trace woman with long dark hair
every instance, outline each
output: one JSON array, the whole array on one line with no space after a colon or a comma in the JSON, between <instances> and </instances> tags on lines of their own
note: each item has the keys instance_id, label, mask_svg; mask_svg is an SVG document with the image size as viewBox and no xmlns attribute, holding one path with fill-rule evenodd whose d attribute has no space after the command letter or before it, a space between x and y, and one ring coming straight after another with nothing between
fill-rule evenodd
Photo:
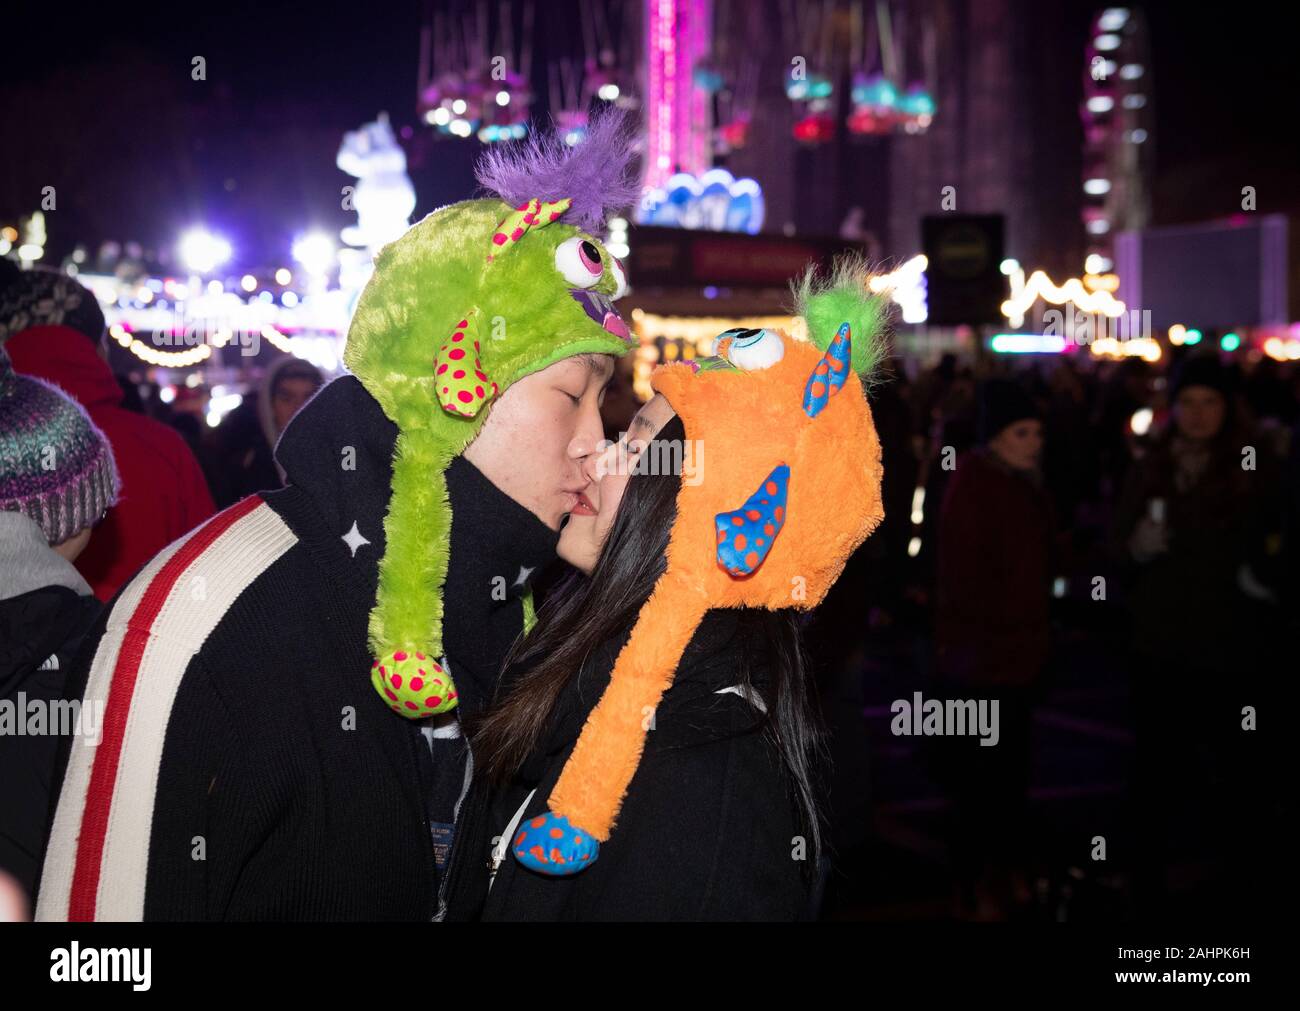
<instances>
[{"instance_id":1,"label":"woman with long dark hair","mask_svg":"<svg viewBox=\"0 0 1300 1011\"><path fill-rule=\"evenodd\" d=\"M747 331L718 339L716 356L700 366L668 366L656 373L657 395L638 412L622 441L587 459L589 489L573 509L557 549L575 571L548 599L530 633L510 653L494 706L467 724L475 784L461 807L443 909L447 919L565 920L806 919L815 913L823 832L818 800L824 751L819 721L810 700L797 613L819 603L851 552L879 520L879 446L856 372L865 356L852 355L846 325L836 340L796 346L775 332ZM746 419L769 425L758 439ZM854 393L829 399L851 383Z\"/></svg>"}]
</instances>

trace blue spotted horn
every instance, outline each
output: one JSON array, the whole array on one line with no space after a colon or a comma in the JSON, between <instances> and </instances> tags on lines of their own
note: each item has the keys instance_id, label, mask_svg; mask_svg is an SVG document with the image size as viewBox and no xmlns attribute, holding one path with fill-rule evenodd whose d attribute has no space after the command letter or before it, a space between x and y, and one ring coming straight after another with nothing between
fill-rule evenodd
<instances>
[{"instance_id":1,"label":"blue spotted horn","mask_svg":"<svg viewBox=\"0 0 1300 1011\"><path fill-rule=\"evenodd\" d=\"M840 326L836 335L807 381L803 397L803 408L810 418L815 418L825 407L831 398L843 385L849 372L852 352L852 341L849 322L844 322Z\"/></svg>"},{"instance_id":2,"label":"blue spotted horn","mask_svg":"<svg viewBox=\"0 0 1300 1011\"><path fill-rule=\"evenodd\" d=\"M753 574L766 558L776 537L784 526L790 467L780 463L739 509L715 514L717 534L717 563L732 577L741 578Z\"/></svg>"}]
</instances>

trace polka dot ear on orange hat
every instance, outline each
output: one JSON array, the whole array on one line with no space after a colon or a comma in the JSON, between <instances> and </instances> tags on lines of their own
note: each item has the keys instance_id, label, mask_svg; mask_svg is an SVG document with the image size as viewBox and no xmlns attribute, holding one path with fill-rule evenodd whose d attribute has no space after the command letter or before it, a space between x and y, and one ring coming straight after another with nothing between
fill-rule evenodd
<instances>
[{"instance_id":1,"label":"polka dot ear on orange hat","mask_svg":"<svg viewBox=\"0 0 1300 1011\"><path fill-rule=\"evenodd\" d=\"M371 674L373 685L393 711L412 719L417 719L449 711L458 705L458 698L454 683L448 671L426 654L410 650L396 650L373 662Z\"/></svg>"},{"instance_id":2,"label":"polka dot ear on orange hat","mask_svg":"<svg viewBox=\"0 0 1300 1011\"><path fill-rule=\"evenodd\" d=\"M439 402L446 412L473 418L485 404L497 395L499 386L482 370L479 341L473 338L468 317L458 323L447 343L443 345L435 356L434 375Z\"/></svg>"},{"instance_id":3,"label":"polka dot ear on orange hat","mask_svg":"<svg viewBox=\"0 0 1300 1011\"><path fill-rule=\"evenodd\" d=\"M806 385L803 402L803 407L808 416L815 418L826 406L830 397L836 394L843 385L851 366L852 343L850 323L845 322L840 327Z\"/></svg>"},{"instance_id":4,"label":"polka dot ear on orange hat","mask_svg":"<svg viewBox=\"0 0 1300 1011\"><path fill-rule=\"evenodd\" d=\"M717 532L717 563L734 578L747 576L757 570L767 556L774 540L784 526L790 468L782 463L773 470L752 496L737 510L720 513L715 516Z\"/></svg>"},{"instance_id":5,"label":"polka dot ear on orange hat","mask_svg":"<svg viewBox=\"0 0 1300 1011\"><path fill-rule=\"evenodd\" d=\"M515 858L524 866L534 871L551 876L566 876L575 874L589 866L598 858L599 842L588 833L570 823L566 817L549 812L528 820L518 831L512 843Z\"/></svg>"}]
</instances>

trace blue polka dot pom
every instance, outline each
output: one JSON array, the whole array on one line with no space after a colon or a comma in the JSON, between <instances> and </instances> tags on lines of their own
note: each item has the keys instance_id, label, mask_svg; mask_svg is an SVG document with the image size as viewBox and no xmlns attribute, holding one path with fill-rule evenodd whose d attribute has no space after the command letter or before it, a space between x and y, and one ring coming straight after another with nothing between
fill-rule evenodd
<instances>
[{"instance_id":1,"label":"blue polka dot pom","mask_svg":"<svg viewBox=\"0 0 1300 1011\"><path fill-rule=\"evenodd\" d=\"M596 861L600 844L590 834L571 825L566 817L549 812L527 820L519 828L511 844L516 859L528 869L552 876L566 876L576 874Z\"/></svg>"}]
</instances>

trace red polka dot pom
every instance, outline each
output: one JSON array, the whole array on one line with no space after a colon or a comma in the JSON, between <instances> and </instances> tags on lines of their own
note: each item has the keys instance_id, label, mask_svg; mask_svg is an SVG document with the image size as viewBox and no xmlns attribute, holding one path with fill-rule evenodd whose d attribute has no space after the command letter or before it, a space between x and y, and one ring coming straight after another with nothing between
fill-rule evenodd
<instances>
[{"instance_id":1,"label":"red polka dot pom","mask_svg":"<svg viewBox=\"0 0 1300 1011\"><path fill-rule=\"evenodd\" d=\"M416 719L449 711L458 705L456 692L446 671L437 663L430 660L428 652L406 649L393 651L375 660L371 669L371 682L389 707L409 718ZM429 667L442 677L429 680ZM436 691L430 692L431 683L436 683Z\"/></svg>"}]
</instances>

